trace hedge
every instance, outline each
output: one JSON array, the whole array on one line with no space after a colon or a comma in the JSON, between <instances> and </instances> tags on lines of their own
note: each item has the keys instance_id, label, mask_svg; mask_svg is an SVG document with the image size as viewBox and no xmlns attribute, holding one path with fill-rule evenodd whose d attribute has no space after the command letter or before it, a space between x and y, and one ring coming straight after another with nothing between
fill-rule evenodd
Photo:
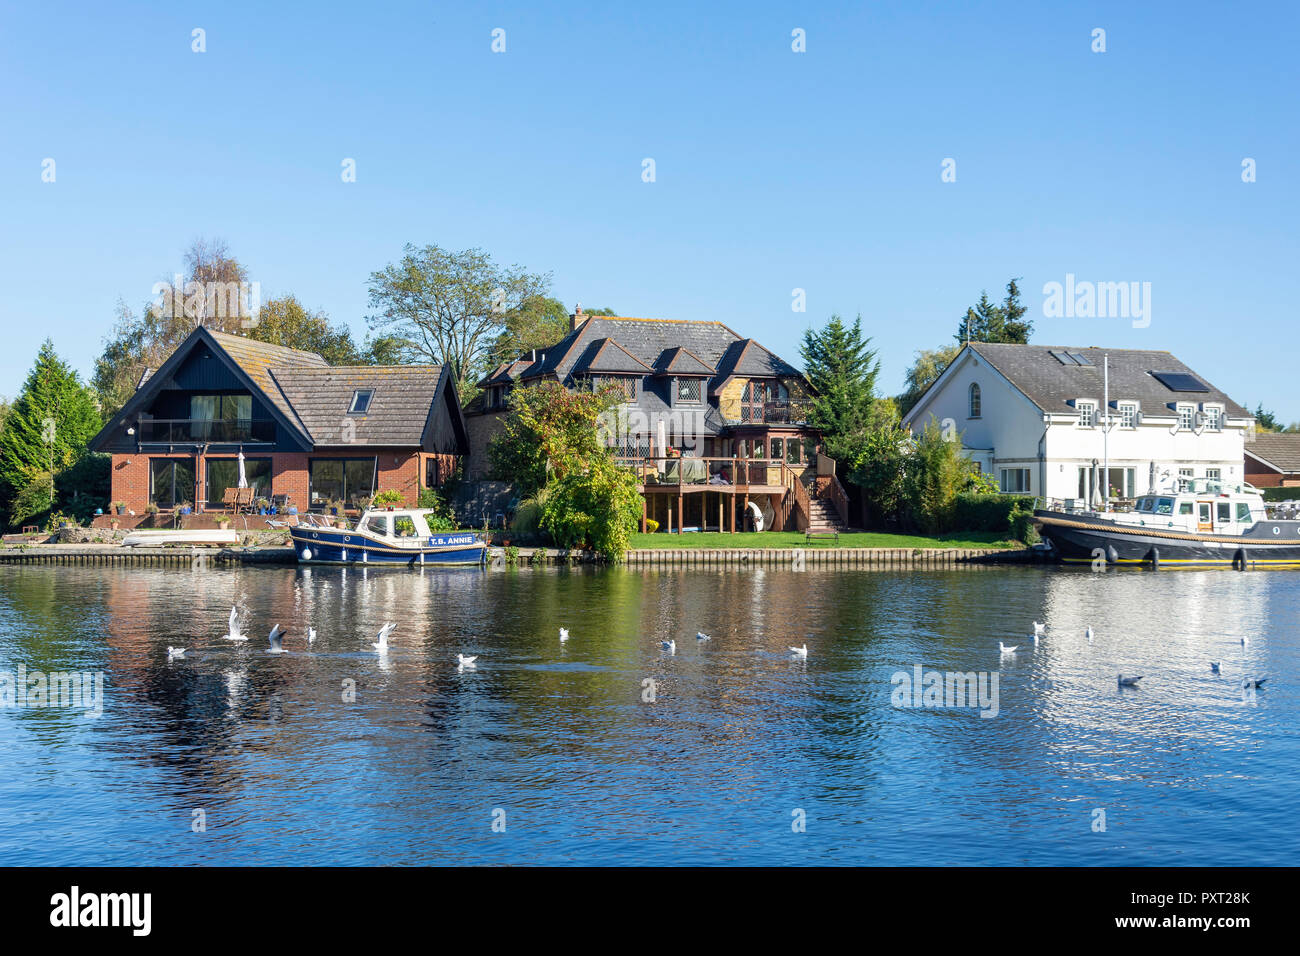
<instances>
[{"instance_id":1,"label":"hedge","mask_svg":"<svg viewBox=\"0 0 1300 956\"><path fill-rule=\"evenodd\" d=\"M1012 530L1012 512L1018 510L1032 513L1037 505L1037 498L1029 495L984 494L972 492L959 493L956 500L954 522L956 527L963 531L1007 532Z\"/></svg>"},{"instance_id":2,"label":"hedge","mask_svg":"<svg viewBox=\"0 0 1300 956\"><path fill-rule=\"evenodd\" d=\"M1289 501L1300 500L1300 487L1270 487L1259 489L1264 500L1268 502Z\"/></svg>"}]
</instances>

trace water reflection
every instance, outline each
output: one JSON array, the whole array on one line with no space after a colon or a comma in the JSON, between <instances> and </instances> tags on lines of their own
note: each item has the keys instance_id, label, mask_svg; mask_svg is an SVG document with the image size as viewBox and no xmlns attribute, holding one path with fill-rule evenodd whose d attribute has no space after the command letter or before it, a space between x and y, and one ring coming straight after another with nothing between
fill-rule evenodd
<instances>
[{"instance_id":1,"label":"water reflection","mask_svg":"<svg viewBox=\"0 0 1300 956\"><path fill-rule=\"evenodd\" d=\"M787 862L980 863L1294 863L1286 796L1296 783L1296 695L1283 677L1295 671L1297 577L1281 573L1084 573L1026 568L920 573L833 571L402 571L328 568L199 571L55 568L0 568L0 667L105 671L105 716L92 722L71 711L0 710L0 744L11 772L0 776L0 863ZM894 709L891 674L917 666L940 671L999 672L999 716L982 720L974 709ZM246 645L222 640L231 604L246 608ZM1253 699L1240 691L1241 676L1277 676ZM369 647L386 620L398 624L384 656ZM1140 690L1117 693L1116 673L1146 674ZM266 635L279 622L287 654L269 655ZM507 834L491 833L493 808L507 811ZM478 667L457 672L456 653L479 654ZM1050 626L1036 650L1028 636L1036 619ZM794 808L807 812L807 833L790 831ZM193 809L206 811L207 833L190 831ZM997 641L1024 645L1014 658L999 658ZM792 661L787 646L808 643L809 659ZM1107 832L1091 830L1095 809L1106 809ZM186 659L167 662L168 644L189 648ZM677 639L677 654L660 653L663 637Z\"/></svg>"}]
</instances>

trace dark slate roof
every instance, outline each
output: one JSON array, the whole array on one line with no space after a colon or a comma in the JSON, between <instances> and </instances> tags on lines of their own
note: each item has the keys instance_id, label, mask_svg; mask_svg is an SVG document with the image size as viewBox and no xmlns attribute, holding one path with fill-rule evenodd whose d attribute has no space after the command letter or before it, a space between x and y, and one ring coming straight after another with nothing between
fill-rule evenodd
<instances>
[{"instance_id":1,"label":"dark slate roof","mask_svg":"<svg viewBox=\"0 0 1300 956\"><path fill-rule=\"evenodd\" d=\"M705 362L688 349L680 346L663 351L654 364L655 368L659 374L670 375L691 376L695 375L712 377L717 372L716 368Z\"/></svg>"},{"instance_id":2,"label":"dark slate roof","mask_svg":"<svg viewBox=\"0 0 1300 956\"><path fill-rule=\"evenodd\" d=\"M639 359L617 342L609 338L602 338L591 342L572 367L571 371L576 374L601 373L630 373L642 375L654 372L651 367Z\"/></svg>"},{"instance_id":3,"label":"dark slate roof","mask_svg":"<svg viewBox=\"0 0 1300 956\"><path fill-rule=\"evenodd\" d=\"M478 383L481 388L502 384L508 384L512 382L534 361L530 358L525 357L502 363L488 376Z\"/></svg>"},{"instance_id":4,"label":"dark slate roof","mask_svg":"<svg viewBox=\"0 0 1300 956\"><path fill-rule=\"evenodd\" d=\"M1109 356L1109 392L1111 401L1137 400L1145 414L1170 413L1166 407L1170 402L1222 403L1228 417L1249 418L1251 414L1167 351L1158 351L980 343L970 343L968 347L984 359L1046 413L1069 414L1075 410L1069 402L1078 398L1103 398L1103 360ZM1173 391L1153 376L1152 372L1175 372L1196 376L1209 391ZM1091 362L1091 366L1065 365L1053 356L1052 352L1081 354Z\"/></svg>"},{"instance_id":5,"label":"dark slate roof","mask_svg":"<svg viewBox=\"0 0 1300 956\"><path fill-rule=\"evenodd\" d=\"M538 350L536 359L516 377L523 379L553 376L561 381L567 380L592 344L602 339L610 339L644 365L654 367L664 353L677 349L686 351L705 366L717 370L713 380L719 383L730 375L779 376L797 377L800 371L751 339L744 339L723 323L710 321L593 316L553 346Z\"/></svg>"},{"instance_id":6,"label":"dark slate roof","mask_svg":"<svg viewBox=\"0 0 1300 956\"><path fill-rule=\"evenodd\" d=\"M1300 435L1294 434L1266 433L1258 433L1245 444L1245 452L1284 474L1293 474L1300 473Z\"/></svg>"},{"instance_id":7,"label":"dark slate roof","mask_svg":"<svg viewBox=\"0 0 1300 956\"><path fill-rule=\"evenodd\" d=\"M376 446L417 446L421 443L442 376L442 366L410 365L406 366L349 366L314 368L277 368L273 370L274 378L306 427L314 443L319 447L350 444ZM374 395L365 415L348 415L353 395L357 389L374 389ZM348 441L344 421L354 422L352 440Z\"/></svg>"},{"instance_id":8,"label":"dark slate roof","mask_svg":"<svg viewBox=\"0 0 1300 956\"><path fill-rule=\"evenodd\" d=\"M318 354L266 343L245 337L207 329L214 340L288 420L305 428L305 423L295 412L294 407L282 392L271 370L328 368L328 363Z\"/></svg>"}]
</instances>

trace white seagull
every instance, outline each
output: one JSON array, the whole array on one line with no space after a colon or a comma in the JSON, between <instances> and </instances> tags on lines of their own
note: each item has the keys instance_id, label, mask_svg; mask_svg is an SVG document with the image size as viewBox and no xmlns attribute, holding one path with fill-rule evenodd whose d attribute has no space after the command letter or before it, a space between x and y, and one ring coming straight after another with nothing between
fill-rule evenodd
<instances>
[{"instance_id":1,"label":"white seagull","mask_svg":"<svg viewBox=\"0 0 1300 956\"><path fill-rule=\"evenodd\" d=\"M561 627L559 630L559 639L562 644L566 642L569 638L569 632L567 628Z\"/></svg>"},{"instance_id":2,"label":"white seagull","mask_svg":"<svg viewBox=\"0 0 1300 956\"><path fill-rule=\"evenodd\" d=\"M270 648L269 653L279 654L284 652L282 645L282 637L284 632L280 625L276 623L269 635Z\"/></svg>"},{"instance_id":3,"label":"white seagull","mask_svg":"<svg viewBox=\"0 0 1300 956\"><path fill-rule=\"evenodd\" d=\"M242 634L239 628L238 615L238 611L237 607L232 607L229 619L229 627L228 632L224 637L228 640L239 642L246 642L249 638Z\"/></svg>"},{"instance_id":4,"label":"white seagull","mask_svg":"<svg viewBox=\"0 0 1300 956\"><path fill-rule=\"evenodd\" d=\"M377 641L370 645L382 654L386 652L389 646L388 637L395 630L396 624L387 621L381 628L377 636Z\"/></svg>"},{"instance_id":5,"label":"white seagull","mask_svg":"<svg viewBox=\"0 0 1300 956\"><path fill-rule=\"evenodd\" d=\"M462 653L458 653L457 656L458 668L469 667L474 667L477 659L477 655L471 656L467 656Z\"/></svg>"},{"instance_id":6,"label":"white seagull","mask_svg":"<svg viewBox=\"0 0 1300 956\"><path fill-rule=\"evenodd\" d=\"M1019 645L1007 647L1003 642L999 641L999 649L1001 654L1014 654L1018 649Z\"/></svg>"},{"instance_id":7,"label":"white seagull","mask_svg":"<svg viewBox=\"0 0 1300 956\"><path fill-rule=\"evenodd\" d=\"M1267 678L1256 679L1246 678L1242 681L1242 689L1259 688L1266 682Z\"/></svg>"},{"instance_id":8,"label":"white seagull","mask_svg":"<svg viewBox=\"0 0 1300 956\"><path fill-rule=\"evenodd\" d=\"M701 642L710 640L712 638L710 636L702 632L697 632L696 639Z\"/></svg>"},{"instance_id":9,"label":"white seagull","mask_svg":"<svg viewBox=\"0 0 1300 956\"><path fill-rule=\"evenodd\" d=\"M317 637L317 633L315 629L311 627L308 627L307 632L307 640L309 645L313 644Z\"/></svg>"},{"instance_id":10,"label":"white seagull","mask_svg":"<svg viewBox=\"0 0 1300 956\"><path fill-rule=\"evenodd\" d=\"M670 654L675 654L676 646L674 638L669 640L660 640L661 647L669 651Z\"/></svg>"},{"instance_id":11,"label":"white seagull","mask_svg":"<svg viewBox=\"0 0 1300 956\"><path fill-rule=\"evenodd\" d=\"M1249 642L1247 636L1242 636L1240 639L1241 646L1247 646Z\"/></svg>"},{"instance_id":12,"label":"white seagull","mask_svg":"<svg viewBox=\"0 0 1300 956\"><path fill-rule=\"evenodd\" d=\"M1035 621L1033 624L1035 637L1041 636L1045 634L1045 623Z\"/></svg>"},{"instance_id":13,"label":"white seagull","mask_svg":"<svg viewBox=\"0 0 1300 956\"><path fill-rule=\"evenodd\" d=\"M801 659L806 659L808 656L808 650L806 644L799 647L790 646L789 648L794 658Z\"/></svg>"},{"instance_id":14,"label":"white seagull","mask_svg":"<svg viewBox=\"0 0 1300 956\"><path fill-rule=\"evenodd\" d=\"M1087 626L1085 633L1086 638L1089 643L1092 643L1094 638L1094 632L1092 626Z\"/></svg>"},{"instance_id":15,"label":"white seagull","mask_svg":"<svg viewBox=\"0 0 1300 956\"><path fill-rule=\"evenodd\" d=\"M1210 667L1211 671L1216 674L1220 673L1220 662L1216 661L1210 661Z\"/></svg>"},{"instance_id":16,"label":"white seagull","mask_svg":"<svg viewBox=\"0 0 1300 956\"><path fill-rule=\"evenodd\" d=\"M169 661L180 658L184 658L185 653L185 649L176 647L168 646L167 650L168 654L168 659Z\"/></svg>"},{"instance_id":17,"label":"white seagull","mask_svg":"<svg viewBox=\"0 0 1300 956\"><path fill-rule=\"evenodd\" d=\"M1121 687L1137 687L1140 680L1143 679L1142 676L1136 676L1126 677L1121 674L1117 676L1117 684Z\"/></svg>"}]
</instances>

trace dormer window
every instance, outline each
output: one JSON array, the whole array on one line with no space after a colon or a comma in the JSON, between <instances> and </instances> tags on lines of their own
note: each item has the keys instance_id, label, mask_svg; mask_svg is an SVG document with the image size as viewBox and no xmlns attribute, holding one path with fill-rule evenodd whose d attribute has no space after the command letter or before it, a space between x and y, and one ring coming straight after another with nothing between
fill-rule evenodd
<instances>
[{"instance_id":1,"label":"dormer window","mask_svg":"<svg viewBox=\"0 0 1300 956\"><path fill-rule=\"evenodd\" d=\"M969 402L969 418L973 419L977 419L981 417L982 405L982 399L980 386L976 383L972 383L969 388L968 394Z\"/></svg>"},{"instance_id":2,"label":"dormer window","mask_svg":"<svg viewBox=\"0 0 1300 956\"><path fill-rule=\"evenodd\" d=\"M1126 428L1136 428L1138 423L1138 415L1139 407L1137 402L1119 402L1117 407L1119 414L1121 427Z\"/></svg>"},{"instance_id":3,"label":"dormer window","mask_svg":"<svg viewBox=\"0 0 1300 956\"><path fill-rule=\"evenodd\" d=\"M1206 428L1212 431L1220 431L1222 428L1223 410L1220 406L1214 405L1205 405L1203 412L1203 421Z\"/></svg>"},{"instance_id":4,"label":"dormer window","mask_svg":"<svg viewBox=\"0 0 1300 956\"><path fill-rule=\"evenodd\" d=\"M1078 423L1080 427L1094 427L1096 424L1096 406L1095 402L1089 401L1078 401L1076 405L1078 413Z\"/></svg>"},{"instance_id":5,"label":"dormer window","mask_svg":"<svg viewBox=\"0 0 1300 956\"><path fill-rule=\"evenodd\" d=\"M676 378L676 394L677 402L683 404L699 404L701 400L701 380L697 378Z\"/></svg>"},{"instance_id":6,"label":"dormer window","mask_svg":"<svg viewBox=\"0 0 1300 956\"><path fill-rule=\"evenodd\" d=\"M349 409L348 414L364 415L368 412L374 393L374 389L359 389L354 391Z\"/></svg>"},{"instance_id":7,"label":"dormer window","mask_svg":"<svg viewBox=\"0 0 1300 956\"><path fill-rule=\"evenodd\" d=\"M1195 428L1196 409L1194 405L1188 404L1177 404L1178 425L1179 430L1190 431Z\"/></svg>"}]
</instances>

